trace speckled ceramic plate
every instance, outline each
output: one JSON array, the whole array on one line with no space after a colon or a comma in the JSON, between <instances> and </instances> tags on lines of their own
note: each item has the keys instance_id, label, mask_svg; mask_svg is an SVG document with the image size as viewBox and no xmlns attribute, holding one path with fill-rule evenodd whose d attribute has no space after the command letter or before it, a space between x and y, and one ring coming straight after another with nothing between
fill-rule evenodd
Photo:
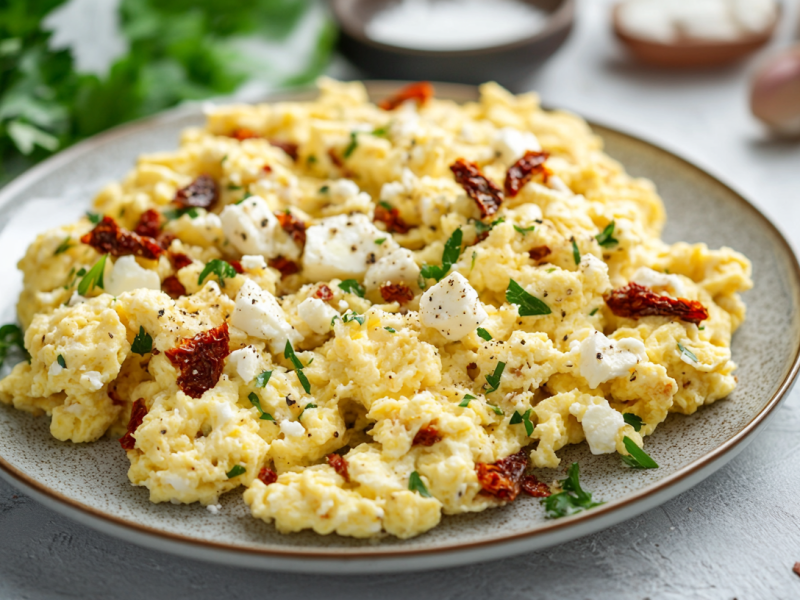
<instances>
[{"instance_id":1,"label":"speckled ceramic plate","mask_svg":"<svg viewBox=\"0 0 800 600\"><path fill-rule=\"evenodd\" d=\"M131 486L126 476L128 464L115 439L79 446L59 442L50 437L47 418L35 418L0 404L0 476L54 510L110 534L143 545L196 558L244 566L312 572L367 573L434 568L496 558L553 545L602 529L655 507L701 481L742 450L790 388L797 372L800 341L800 269L788 244L762 214L734 191L689 163L650 144L608 128L596 126L609 154L622 162L631 174L655 181L670 215L664 238L669 241L707 242L711 247L728 245L746 254L753 262L755 289L745 295L749 316L733 339L733 356L738 365L739 385L733 395L689 416L671 415L648 440L647 451L660 463L660 469L642 471L623 468L617 455L592 456L584 444L562 451L564 465L579 459L584 485L607 503L593 510L560 520L546 520L541 505L525 495L509 506L480 513L444 518L440 526L416 539L365 541L309 533L281 535L271 526L251 518L238 492L223 496L221 513L212 516L204 507L149 503L147 489ZM14 213L34 211L44 227L84 211L101 185L124 176L140 153L176 148L180 129L203 122L199 109L182 109L111 131L76 146L48 160L7 186L0 194L0 272L4 287L0 308L5 321L11 319L20 283L13 266L28 240L15 224ZM438 95L461 101L475 98L475 88L439 84ZM372 83L369 91L378 99L396 84ZM62 198L60 203L30 204L33 198ZM282 95L279 99L307 99L311 93Z\"/></svg>"}]
</instances>

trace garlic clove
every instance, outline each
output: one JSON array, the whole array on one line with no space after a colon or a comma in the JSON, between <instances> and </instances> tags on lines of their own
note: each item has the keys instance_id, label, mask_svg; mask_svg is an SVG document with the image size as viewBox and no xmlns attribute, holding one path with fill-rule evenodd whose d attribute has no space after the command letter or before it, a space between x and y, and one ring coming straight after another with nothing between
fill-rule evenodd
<instances>
[{"instance_id":1,"label":"garlic clove","mask_svg":"<svg viewBox=\"0 0 800 600\"><path fill-rule=\"evenodd\" d=\"M750 104L753 114L777 133L785 135L800 135L800 44L775 55L759 68L752 82Z\"/></svg>"}]
</instances>

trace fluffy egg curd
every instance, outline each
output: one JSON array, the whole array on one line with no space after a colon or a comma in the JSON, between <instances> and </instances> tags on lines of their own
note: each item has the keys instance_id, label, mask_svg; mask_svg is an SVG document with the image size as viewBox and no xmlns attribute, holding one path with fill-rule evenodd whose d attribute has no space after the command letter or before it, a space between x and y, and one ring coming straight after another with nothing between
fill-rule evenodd
<instances>
[{"instance_id":1,"label":"fluffy egg curd","mask_svg":"<svg viewBox=\"0 0 800 600\"><path fill-rule=\"evenodd\" d=\"M241 488L253 515L288 533L305 529L363 538L389 534L406 539L432 529L444 515L481 511L514 501L521 489L538 496L567 493L525 474L526 468L558 468L560 448L586 441L593 454L619 453L621 468L655 466L642 442L672 412L687 414L730 394L736 384L730 337L746 316L739 293L751 287L749 260L732 249L660 240L666 214L652 182L628 176L582 119L564 112L542 110L534 93L515 96L493 83L482 86L479 101L462 104L435 98L429 85L415 84L377 106L369 101L363 85L324 79L316 101L209 108L205 127L184 131L178 151L143 155L125 180L102 189L85 219L39 234L19 263L25 281L17 309L30 362L20 362L0 384L0 400L30 413L50 415L52 436L79 444L117 435L130 462L129 481L148 489L152 502L199 503L214 508L221 494Z\"/></svg>"}]
</instances>

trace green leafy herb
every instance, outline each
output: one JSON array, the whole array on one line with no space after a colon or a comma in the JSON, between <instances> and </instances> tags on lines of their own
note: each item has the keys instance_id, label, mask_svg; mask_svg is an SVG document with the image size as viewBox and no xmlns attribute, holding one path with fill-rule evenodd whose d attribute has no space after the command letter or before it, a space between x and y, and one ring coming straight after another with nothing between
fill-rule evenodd
<instances>
[{"instance_id":1,"label":"green leafy herb","mask_svg":"<svg viewBox=\"0 0 800 600\"><path fill-rule=\"evenodd\" d=\"M140 326L139 332L136 335L131 347L131 351L142 356L152 352L152 348L153 340L151 336L145 332L143 326Z\"/></svg>"},{"instance_id":2,"label":"green leafy herb","mask_svg":"<svg viewBox=\"0 0 800 600\"><path fill-rule=\"evenodd\" d=\"M478 336L487 341L491 341L493 338L491 334L485 329L480 327L478 327L476 332Z\"/></svg>"},{"instance_id":3,"label":"green leafy herb","mask_svg":"<svg viewBox=\"0 0 800 600\"><path fill-rule=\"evenodd\" d=\"M415 470L410 474L408 488L410 491L419 493L422 496L426 498L432 497L427 488L423 482L418 472Z\"/></svg>"},{"instance_id":4,"label":"green leafy herb","mask_svg":"<svg viewBox=\"0 0 800 600\"><path fill-rule=\"evenodd\" d=\"M615 228L615 221L611 221L604 229L601 233L594 237L600 246L604 247L608 247L616 245L619 243L613 236Z\"/></svg>"},{"instance_id":5,"label":"green leafy herb","mask_svg":"<svg viewBox=\"0 0 800 600\"><path fill-rule=\"evenodd\" d=\"M243 189L242 186L233 184L229 184L226 188L230 191L235 191Z\"/></svg>"},{"instance_id":6,"label":"green leafy herb","mask_svg":"<svg viewBox=\"0 0 800 600\"><path fill-rule=\"evenodd\" d=\"M256 408L259 413L259 419L264 420L275 421L271 414L266 412L262 409L259 397L253 392L249 392L248 398L252 405Z\"/></svg>"},{"instance_id":7,"label":"green leafy herb","mask_svg":"<svg viewBox=\"0 0 800 600\"><path fill-rule=\"evenodd\" d=\"M317 408L317 404L310 403L306 405L298 416L298 421L301 419L306 410L311 409Z\"/></svg>"},{"instance_id":8,"label":"green leafy herb","mask_svg":"<svg viewBox=\"0 0 800 600\"><path fill-rule=\"evenodd\" d=\"M174 220L179 218L184 215L188 215L191 219L195 219L199 214L195 207L188 207L184 208L180 208L170 209L163 211L163 216L168 220ZM247 192L244 197L237 204L241 202L249 196Z\"/></svg>"},{"instance_id":9,"label":"green leafy herb","mask_svg":"<svg viewBox=\"0 0 800 600\"><path fill-rule=\"evenodd\" d=\"M226 474L227 478L230 479L241 475L246 472L246 468L241 465L236 465L229 470Z\"/></svg>"},{"instance_id":10,"label":"green leafy herb","mask_svg":"<svg viewBox=\"0 0 800 600\"><path fill-rule=\"evenodd\" d=\"M547 273L551 273L555 271L557 269L555 267L547 269Z\"/></svg>"},{"instance_id":11,"label":"green leafy herb","mask_svg":"<svg viewBox=\"0 0 800 600\"><path fill-rule=\"evenodd\" d=\"M310 393L310 384L303 371L303 364L296 355L290 341L287 340L284 352L284 357L290 361L295 368L295 372L302 386L306 393Z\"/></svg>"},{"instance_id":12,"label":"green leafy herb","mask_svg":"<svg viewBox=\"0 0 800 600\"><path fill-rule=\"evenodd\" d=\"M382 245L386 240L386 238L380 238L375 240L374 239L374 243L378 245Z\"/></svg>"},{"instance_id":13,"label":"green leafy herb","mask_svg":"<svg viewBox=\"0 0 800 600\"><path fill-rule=\"evenodd\" d=\"M459 407L468 407L469 404L471 400L476 399L476 397L470 394L466 394L462 400L459 404Z\"/></svg>"},{"instance_id":14,"label":"green leafy herb","mask_svg":"<svg viewBox=\"0 0 800 600\"><path fill-rule=\"evenodd\" d=\"M317 159L315 155L311 154L313 155L309 155L306 160L307 164L313 164L317 163Z\"/></svg>"},{"instance_id":15,"label":"green leafy herb","mask_svg":"<svg viewBox=\"0 0 800 600\"><path fill-rule=\"evenodd\" d=\"M98 287L104 290L104 273L107 257L109 255L103 255L82 278L78 285L78 293L84 297L89 291L95 287Z\"/></svg>"},{"instance_id":16,"label":"green leafy herb","mask_svg":"<svg viewBox=\"0 0 800 600\"><path fill-rule=\"evenodd\" d=\"M473 270L475 265L478 254L476 250L472 252L471 261L470 272Z\"/></svg>"},{"instance_id":17,"label":"green leafy herb","mask_svg":"<svg viewBox=\"0 0 800 600\"><path fill-rule=\"evenodd\" d=\"M525 236L527 232L531 232L535 230L535 226L530 226L526 228L523 228L516 225L514 225L514 229L519 233Z\"/></svg>"},{"instance_id":18,"label":"green leafy herb","mask_svg":"<svg viewBox=\"0 0 800 600\"><path fill-rule=\"evenodd\" d=\"M75 246L71 242L71 237L67 236L59 245L54 252L56 256L65 252Z\"/></svg>"},{"instance_id":19,"label":"green leafy herb","mask_svg":"<svg viewBox=\"0 0 800 600\"><path fill-rule=\"evenodd\" d=\"M345 292L348 293L354 294L364 299L365 290L363 286L359 284L358 280L352 279L348 279L339 283L338 287Z\"/></svg>"},{"instance_id":20,"label":"green leafy herb","mask_svg":"<svg viewBox=\"0 0 800 600\"><path fill-rule=\"evenodd\" d=\"M265 388L270 380L273 371L267 371L265 370L257 376L255 380L255 384L257 388Z\"/></svg>"},{"instance_id":21,"label":"green leafy herb","mask_svg":"<svg viewBox=\"0 0 800 600\"><path fill-rule=\"evenodd\" d=\"M573 258L576 265L580 264L581 257L579 249L575 240L574 237L571 240L573 254Z\"/></svg>"},{"instance_id":22,"label":"green leafy herb","mask_svg":"<svg viewBox=\"0 0 800 600\"><path fill-rule=\"evenodd\" d=\"M621 457L624 463L633 468L644 468L642 469L658 468L658 464L635 443L632 439L626 436L622 439L626 449L629 453L629 456L621 455Z\"/></svg>"},{"instance_id":23,"label":"green leafy herb","mask_svg":"<svg viewBox=\"0 0 800 600\"><path fill-rule=\"evenodd\" d=\"M342 320L345 324L354 321L356 321L359 325L363 325L365 321L365 317L353 311L349 311L343 315Z\"/></svg>"},{"instance_id":24,"label":"green leafy herb","mask_svg":"<svg viewBox=\"0 0 800 600\"><path fill-rule=\"evenodd\" d=\"M101 214L94 213L90 212L86 212L86 216L89 221L93 224L99 224L103 217Z\"/></svg>"},{"instance_id":25,"label":"green leafy herb","mask_svg":"<svg viewBox=\"0 0 800 600\"><path fill-rule=\"evenodd\" d=\"M527 292L515 281L511 278L506 293L506 300L510 303L517 305L520 316L534 316L551 314L551 310L547 304Z\"/></svg>"},{"instance_id":26,"label":"green leafy herb","mask_svg":"<svg viewBox=\"0 0 800 600\"><path fill-rule=\"evenodd\" d=\"M578 463L572 463L569 469L567 479L560 481L563 491L540 500L545 507L547 518L557 518L571 515L600 505L605 502L597 502L592 499L592 493L584 491L580 486L579 477L579 468Z\"/></svg>"},{"instance_id":27,"label":"green leafy herb","mask_svg":"<svg viewBox=\"0 0 800 600\"><path fill-rule=\"evenodd\" d=\"M215 274L219 281L221 287L225 288L225 278L231 278L236 277L237 273L233 266L221 259L213 259L208 262L200 274L198 280L198 285L202 285L203 281L211 274Z\"/></svg>"},{"instance_id":28,"label":"green leafy herb","mask_svg":"<svg viewBox=\"0 0 800 600\"><path fill-rule=\"evenodd\" d=\"M57 363L64 369L66 369L66 363L64 357L60 353L57 357Z\"/></svg>"},{"instance_id":29,"label":"green leafy herb","mask_svg":"<svg viewBox=\"0 0 800 600\"><path fill-rule=\"evenodd\" d=\"M534 427L530 419L532 409L527 409L524 414L521 414L517 411L515 411L510 420L509 423L513 425L516 424L523 423L528 436L532 435Z\"/></svg>"},{"instance_id":30,"label":"green leafy herb","mask_svg":"<svg viewBox=\"0 0 800 600\"><path fill-rule=\"evenodd\" d=\"M387 137L389 132L389 127L387 126L389 125L374 129L371 133L373 136L380 137Z\"/></svg>"},{"instance_id":31,"label":"green leafy herb","mask_svg":"<svg viewBox=\"0 0 800 600\"><path fill-rule=\"evenodd\" d=\"M504 370L506 363L500 361L497 365L493 374L485 376L488 383L490 387L485 391L486 395L492 393L498 389L500 384L500 380Z\"/></svg>"},{"instance_id":32,"label":"green leafy herb","mask_svg":"<svg viewBox=\"0 0 800 600\"><path fill-rule=\"evenodd\" d=\"M3 365L9 351L16 348L22 352L26 359L30 360L30 356L24 346L24 335L20 327L15 324L7 324L0 327L0 368Z\"/></svg>"},{"instance_id":33,"label":"green leafy herb","mask_svg":"<svg viewBox=\"0 0 800 600\"><path fill-rule=\"evenodd\" d=\"M589 314L589 316L593 316L598 312L599 308L600 307L595 307Z\"/></svg>"},{"instance_id":34,"label":"green leafy herb","mask_svg":"<svg viewBox=\"0 0 800 600\"><path fill-rule=\"evenodd\" d=\"M328 193L330 188L329 187L328 185L324 185L319 188L319 193L322 194L326 194Z\"/></svg>"},{"instance_id":35,"label":"green leafy herb","mask_svg":"<svg viewBox=\"0 0 800 600\"><path fill-rule=\"evenodd\" d=\"M701 331L705 329L705 326L702 326L698 327L698 330Z\"/></svg>"},{"instance_id":36,"label":"green leafy herb","mask_svg":"<svg viewBox=\"0 0 800 600\"><path fill-rule=\"evenodd\" d=\"M482 235L491 231L495 226L505 222L505 217L501 217L488 224L476 219L472 221L478 235Z\"/></svg>"},{"instance_id":37,"label":"green leafy herb","mask_svg":"<svg viewBox=\"0 0 800 600\"><path fill-rule=\"evenodd\" d=\"M357 132L350 132L350 141L343 153L343 158L349 158L358 146Z\"/></svg>"},{"instance_id":38,"label":"green leafy herb","mask_svg":"<svg viewBox=\"0 0 800 600\"><path fill-rule=\"evenodd\" d=\"M697 364L698 360L695 354L678 342L677 347L678 345L679 352L684 355L691 360Z\"/></svg>"},{"instance_id":39,"label":"green leafy herb","mask_svg":"<svg viewBox=\"0 0 800 600\"><path fill-rule=\"evenodd\" d=\"M396 332L396 330L394 328L386 326L387 327L384 327L385 330L392 334L395 334Z\"/></svg>"},{"instance_id":40,"label":"green leafy herb","mask_svg":"<svg viewBox=\"0 0 800 600\"><path fill-rule=\"evenodd\" d=\"M421 270L422 276L426 279L433 279L439 281L446 276L453 264L457 262L461 252L461 247L463 236L462 230L458 228L452 234L445 244L442 259L442 267L431 265L423 265Z\"/></svg>"},{"instance_id":41,"label":"green leafy herb","mask_svg":"<svg viewBox=\"0 0 800 600\"><path fill-rule=\"evenodd\" d=\"M636 432L640 432L643 422L640 416L631 413L623 413L624 422L633 427Z\"/></svg>"},{"instance_id":42,"label":"green leafy herb","mask_svg":"<svg viewBox=\"0 0 800 600\"><path fill-rule=\"evenodd\" d=\"M503 416L504 412L497 406L493 404L487 402L487 405L491 408L493 412L497 415Z\"/></svg>"}]
</instances>

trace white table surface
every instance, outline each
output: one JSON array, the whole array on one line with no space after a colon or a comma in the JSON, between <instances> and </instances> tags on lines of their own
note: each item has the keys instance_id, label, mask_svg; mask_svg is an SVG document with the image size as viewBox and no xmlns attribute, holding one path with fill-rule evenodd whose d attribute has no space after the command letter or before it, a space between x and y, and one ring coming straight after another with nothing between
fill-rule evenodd
<instances>
[{"instance_id":1,"label":"white table surface","mask_svg":"<svg viewBox=\"0 0 800 600\"><path fill-rule=\"evenodd\" d=\"M551 549L497 562L420 573L362 577L314 576L253 571L202 563L152 551L97 533L41 506L0 481L0 598L226 598L368 598L424 600L430 598L528 598L709 599L800 598L800 578L791 571L800 553L800 387L780 407L765 430L735 460L700 485L660 507L608 530ZM631 64L613 40L608 27L607 0L583 0L577 29L562 51L523 87L538 90L548 105L565 107L658 143L703 166L751 199L776 222L797 250L800 245L800 144L771 140L748 114L746 93L753 62L715 72L663 73ZM787 45L798 22L798 1L787 2L788 14L772 47ZM352 73L340 64L333 66L333 73Z\"/></svg>"}]
</instances>

